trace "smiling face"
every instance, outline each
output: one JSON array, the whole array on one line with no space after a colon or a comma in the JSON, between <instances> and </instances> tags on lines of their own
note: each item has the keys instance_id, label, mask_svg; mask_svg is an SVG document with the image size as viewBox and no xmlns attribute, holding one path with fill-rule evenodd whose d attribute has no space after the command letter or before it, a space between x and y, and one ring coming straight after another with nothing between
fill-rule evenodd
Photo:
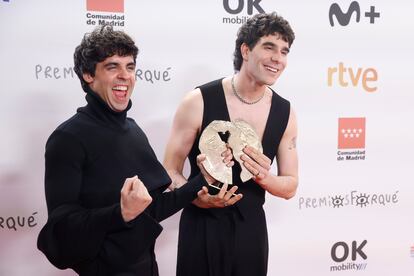
<instances>
[{"instance_id":1,"label":"smiling face","mask_svg":"<svg viewBox=\"0 0 414 276\"><path fill-rule=\"evenodd\" d=\"M83 74L84 80L89 84L90 88L100 96L108 105L111 109L117 112L123 111L127 108L135 83L135 69L136 65L132 56L121 56L115 55L105 59L105 60L96 64L95 75L93 76L88 73Z\"/></svg>"},{"instance_id":2,"label":"smiling face","mask_svg":"<svg viewBox=\"0 0 414 276\"><path fill-rule=\"evenodd\" d=\"M251 50L246 44L242 44L241 49L243 60L241 70L246 70L246 73L260 85L273 85L279 77L287 65L287 56L289 52L289 46L288 42L284 41L278 33L272 35L268 35L260 38L256 45Z\"/></svg>"}]
</instances>

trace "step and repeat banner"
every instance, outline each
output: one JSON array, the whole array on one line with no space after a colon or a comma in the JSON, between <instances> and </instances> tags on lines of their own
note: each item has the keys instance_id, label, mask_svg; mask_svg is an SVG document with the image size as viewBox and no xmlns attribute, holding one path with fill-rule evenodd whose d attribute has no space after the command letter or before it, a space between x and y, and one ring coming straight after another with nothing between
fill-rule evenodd
<instances>
[{"instance_id":1,"label":"step and repeat banner","mask_svg":"<svg viewBox=\"0 0 414 276\"><path fill-rule=\"evenodd\" d=\"M273 89L290 101L297 114L299 132L298 145L300 165L300 181L297 195L289 201L267 195L265 207L267 215L270 249L268 275L330 275L411 276L414 272L414 160L414 79L412 71L414 59L414 2L403 0L386 1L364 0L354 1L346 0L292 1L272 0L74 0L1 0L0 5L0 58L1 62L0 155L0 275L75 275L71 270L61 271L53 267L36 248L37 235L47 218L44 190L44 146L49 135L59 124L75 113L76 108L85 104L84 95L73 69L73 52L85 33L102 24L109 24L130 34L140 48L136 73L137 84L132 98L133 106L129 113L144 129L158 157L162 160L174 113L185 94L196 86L233 73L232 58L237 30L252 14L275 11L288 20L297 35L288 58L288 67ZM163 221L164 230L157 242L156 251L161 275L175 275L176 254L179 214Z\"/></svg>"}]
</instances>

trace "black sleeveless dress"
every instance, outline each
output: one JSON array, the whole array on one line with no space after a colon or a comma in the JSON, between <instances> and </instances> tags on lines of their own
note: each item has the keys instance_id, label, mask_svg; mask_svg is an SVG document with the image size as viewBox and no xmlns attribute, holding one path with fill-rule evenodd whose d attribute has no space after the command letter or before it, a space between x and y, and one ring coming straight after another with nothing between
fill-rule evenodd
<instances>
[{"instance_id":1,"label":"black sleeveless dress","mask_svg":"<svg viewBox=\"0 0 414 276\"><path fill-rule=\"evenodd\" d=\"M263 206L265 199L265 190L252 180L242 183L240 176L240 167L237 162L233 168L233 183L239 187L238 192L243 193L243 199L233 206L222 208L201 209L192 204L185 207L181 215L179 234L177 264L177 276L249 276L253 275L257 276L266 275L268 259L268 245L266 221ZM264 154L273 160L277 152L278 147L287 125L291 104L273 91L271 106L262 141ZM230 120L221 79L200 86L204 104L204 109L201 133L212 120ZM196 163L196 156L200 153L198 147L201 132L196 138L189 155L191 170L190 179L198 174L199 169ZM211 189L210 194L218 192Z\"/></svg>"}]
</instances>

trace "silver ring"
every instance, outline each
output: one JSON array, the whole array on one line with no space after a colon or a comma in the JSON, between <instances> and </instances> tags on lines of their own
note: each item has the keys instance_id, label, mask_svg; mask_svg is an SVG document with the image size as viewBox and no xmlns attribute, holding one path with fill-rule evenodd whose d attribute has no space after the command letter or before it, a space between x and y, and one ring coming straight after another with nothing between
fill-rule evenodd
<instances>
[{"instance_id":1,"label":"silver ring","mask_svg":"<svg viewBox=\"0 0 414 276\"><path fill-rule=\"evenodd\" d=\"M228 203L226 202L224 202L224 206L227 207L228 205Z\"/></svg>"}]
</instances>

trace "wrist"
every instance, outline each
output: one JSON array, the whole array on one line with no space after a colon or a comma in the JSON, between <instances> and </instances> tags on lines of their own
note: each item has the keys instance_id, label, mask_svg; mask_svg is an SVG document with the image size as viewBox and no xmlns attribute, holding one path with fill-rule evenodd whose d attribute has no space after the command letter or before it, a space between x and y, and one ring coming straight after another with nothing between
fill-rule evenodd
<instances>
[{"instance_id":1,"label":"wrist","mask_svg":"<svg viewBox=\"0 0 414 276\"><path fill-rule=\"evenodd\" d=\"M266 190L267 190L267 188L272 181L273 175L269 173L268 175L263 178L261 178L255 179L255 182L262 188Z\"/></svg>"},{"instance_id":2,"label":"wrist","mask_svg":"<svg viewBox=\"0 0 414 276\"><path fill-rule=\"evenodd\" d=\"M125 211L124 208L121 207L121 214L124 221L125 222L129 222L135 218L137 216L135 216L130 212Z\"/></svg>"}]
</instances>

